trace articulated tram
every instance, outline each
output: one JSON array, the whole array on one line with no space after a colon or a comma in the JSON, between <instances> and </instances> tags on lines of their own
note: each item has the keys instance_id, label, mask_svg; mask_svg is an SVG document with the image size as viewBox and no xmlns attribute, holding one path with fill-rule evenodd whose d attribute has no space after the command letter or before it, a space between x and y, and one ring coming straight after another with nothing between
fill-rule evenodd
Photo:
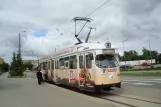
<instances>
[{"instance_id":1,"label":"articulated tram","mask_svg":"<svg viewBox=\"0 0 161 107\"><path fill-rule=\"evenodd\" d=\"M111 48L111 46L107 44L109 43L104 44L96 43L83 43L72 46L72 47L61 50L49 56L40 59L40 66L41 70L45 70L47 75L47 80L53 82L57 84L62 84L81 89L82 90L94 92L102 90L110 90L112 86L113 87L117 87L119 88L121 87L120 76L119 62L118 53L115 48Z\"/></svg>"}]
</instances>

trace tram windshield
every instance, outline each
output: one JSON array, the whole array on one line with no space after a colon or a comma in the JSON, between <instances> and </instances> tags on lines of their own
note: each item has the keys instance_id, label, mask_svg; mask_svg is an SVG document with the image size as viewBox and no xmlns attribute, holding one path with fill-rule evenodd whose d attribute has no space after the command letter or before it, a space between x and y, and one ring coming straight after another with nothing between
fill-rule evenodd
<instances>
[{"instance_id":1,"label":"tram windshield","mask_svg":"<svg viewBox=\"0 0 161 107\"><path fill-rule=\"evenodd\" d=\"M102 54L100 54L96 56L96 60L95 63L96 61L96 66L100 68L110 68L119 66L118 62L114 56L112 55Z\"/></svg>"}]
</instances>

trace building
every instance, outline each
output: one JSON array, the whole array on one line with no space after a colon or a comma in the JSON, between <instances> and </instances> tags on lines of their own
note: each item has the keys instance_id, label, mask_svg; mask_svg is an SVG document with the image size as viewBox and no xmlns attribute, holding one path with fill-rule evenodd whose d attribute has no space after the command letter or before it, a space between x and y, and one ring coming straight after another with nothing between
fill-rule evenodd
<instances>
[{"instance_id":1,"label":"building","mask_svg":"<svg viewBox=\"0 0 161 107\"><path fill-rule=\"evenodd\" d=\"M144 63L148 63L151 64L149 63L155 64L156 63L155 59L151 59L153 60L140 60L130 61L126 61L126 64L129 65L135 66L136 65L140 65ZM121 65L125 65L125 61L121 61L120 64Z\"/></svg>"},{"instance_id":2,"label":"building","mask_svg":"<svg viewBox=\"0 0 161 107\"><path fill-rule=\"evenodd\" d=\"M23 63L31 62L33 65L33 69L34 69L38 67L38 60L22 60Z\"/></svg>"}]
</instances>

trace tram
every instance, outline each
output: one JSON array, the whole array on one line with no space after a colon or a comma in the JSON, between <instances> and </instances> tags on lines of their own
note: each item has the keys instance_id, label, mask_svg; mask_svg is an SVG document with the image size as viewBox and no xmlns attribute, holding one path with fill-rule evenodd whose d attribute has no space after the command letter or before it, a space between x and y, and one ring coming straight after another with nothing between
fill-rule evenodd
<instances>
[{"instance_id":1,"label":"tram","mask_svg":"<svg viewBox=\"0 0 161 107\"><path fill-rule=\"evenodd\" d=\"M47 77L46 79L57 84L63 84L68 86L77 88L81 90L89 91L93 92L97 92L101 90L106 90L110 91L111 87L116 87L120 88L121 86L120 78L119 59L117 49L113 48L111 48L111 44L112 43L108 42L104 44L98 43L88 43L87 41L89 37L89 33L88 35L85 43L80 42L71 47L61 50L51 55L45 57L39 60L41 70L45 70L46 72Z\"/></svg>"},{"instance_id":2,"label":"tram","mask_svg":"<svg viewBox=\"0 0 161 107\"><path fill-rule=\"evenodd\" d=\"M61 84L63 84L78 88L82 90L93 91L100 91L101 89L106 90L110 90L112 86L113 87L121 87L120 76L119 62L118 53L116 53L116 49L112 48L107 48L103 45L98 43L84 43L68 48L64 49L50 56L45 57L40 60L40 63L41 69L45 70L47 75L47 80L50 81Z\"/></svg>"}]
</instances>

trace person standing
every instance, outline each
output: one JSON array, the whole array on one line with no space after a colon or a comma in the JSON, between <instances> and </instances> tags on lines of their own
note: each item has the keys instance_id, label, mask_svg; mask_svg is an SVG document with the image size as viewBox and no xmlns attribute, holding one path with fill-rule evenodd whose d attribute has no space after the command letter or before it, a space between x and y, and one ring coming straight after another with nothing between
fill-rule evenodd
<instances>
[{"instance_id":1,"label":"person standing","mask_svg":"<svg viewBox=\"0 0 161 107\"><path fill-rule=\"evenodd\" d=\"M42 74L39 69L37 73L36 76L37 74L38 84L40 85L43 79L42 76Z\"/></svg>"}]
</instances>

